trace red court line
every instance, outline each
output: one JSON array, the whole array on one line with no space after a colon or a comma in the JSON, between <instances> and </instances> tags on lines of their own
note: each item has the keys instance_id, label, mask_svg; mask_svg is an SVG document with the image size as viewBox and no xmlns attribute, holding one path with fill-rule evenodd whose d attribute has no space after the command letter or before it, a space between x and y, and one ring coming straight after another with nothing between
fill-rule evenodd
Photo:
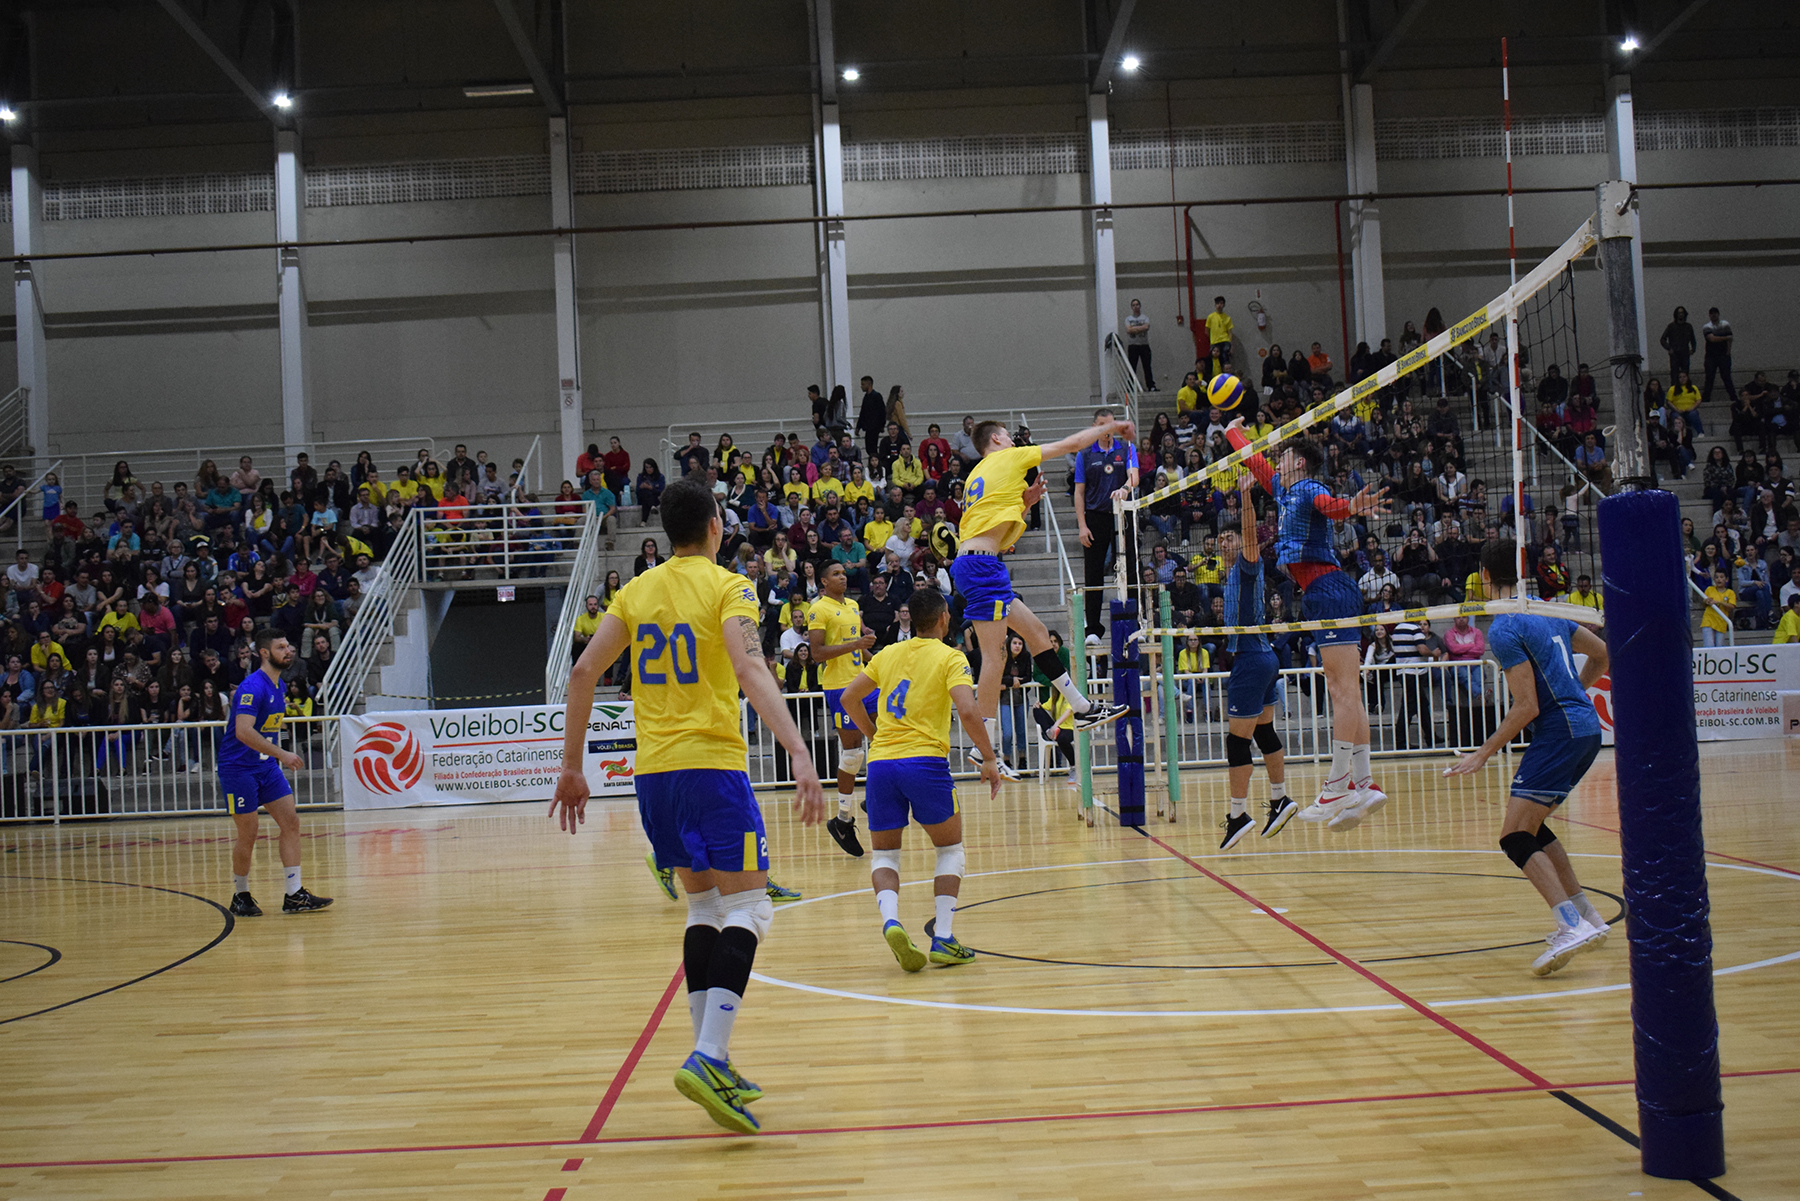
<instances>
[{"instance_id":1,"label":"red court line","mask_svg":"<svg viewBox=\"0 0 1800 1201\"><path fill-rule=\"evenodd\" d=\"M1703 852L1707 855L1773 871L1800 878L1800 873L1792 869L1729 854L1709 848ZM1567 823L1620 836L1620 830L1572 818L1562 817Z\"/></svg>"},{"instance_id":2,"label":"red court line","mask_svg":"<svg viewBox=\"0 0 1800 1201\"><path fill-rule=\"evenodd\" d=\"M1635 1081L1630 1078L1548 1085L1542 1088L1530 1085L1495 1086L1457 1090L1159 1108L1061 1113L874 1125L765 1130L762 1135L845 1134L1064 1122L1301 1108L1536 1093L1553 1089L1565 1091L1631 1086ZM0 1169L20 1169L155 1165L232 1161L534 1149L577 1145L564 1140L523 1141L287 1151L0 1163ZM658 1135L630 1135L588 1140L585 1146L745 1137L722 1131ZM1800 1067L1721 1073L1726 1078L1800 1074Z\"/></svg>"},{"instance_id":3,"label":"red court line","mask_svg":"<svg viewBox=\"0 0 1800 1201\"><path fill-rule=\"evenodd\" d=\"M563 1201L566 1196L567 1189L562 1187L556 1187L548 1190L543 1201Z\"/></svg>"},{"instance_id":4,"label":"red court line","mask_svg":"<svg viewBox=\"0 0 1800 1201\"><path fill-rule=\"evenodd\" d=\"M565 1161L562 1168L563 1171L579 1171L584 1161L582 1158L572 1158Z\"/></svg>"},{"instance_id":5,"label":"red court line","mask_svg":"<svg viewBox=\"0 0 1800 1201\"><path fill-rule=\"evenodd\" d=\"M632 1048L621 1065L578 1142L594 1142L607 1121L633 1071L647 1048L685 977L685 964L677 967L661 998Z\"/></svg>"},{"instance_id":6,"label":"red court line","mask_svg":"<svg viewBox=\"0 0 1800 1201\"><path fill-rule=\"evenodd\" d=\"M1540 1089L1552 1088L1550 1082L1462 1027L1388 982L1376 973L1336 949L1250 894L1157 837L1146 832L1147 839L1256 908L1261 909L1277 922L1448 1032L1455 1035Z\"/></svg>"}]
</instances>

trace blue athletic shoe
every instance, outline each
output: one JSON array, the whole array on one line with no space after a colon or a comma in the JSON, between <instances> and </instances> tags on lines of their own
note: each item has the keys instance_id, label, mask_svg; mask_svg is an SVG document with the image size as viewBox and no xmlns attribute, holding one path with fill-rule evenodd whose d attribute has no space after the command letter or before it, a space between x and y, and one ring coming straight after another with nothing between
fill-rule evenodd
<instances>
[{"instance_id":1,"label":"blue athletic shoe","mask_svg":"<svg viewBox=\"0 0 1800 1201\"><path fill-rule=\"evenodd\" d=\"M647 852L645 861L657 885L670 902L680 900L675 885L673 870L659 867L654 850Z\"/></svg>"},{"instance_id":2,"label":"blue athletic shoe","mask_svg":"<svg viewBox=\"0 0 1800 1201\"><path fill-rule=\"evenodd\" d=\"M717 1061L696 1051L690 1054L675 1074L674 1081L677 1091L703 1108L716 1123L739 1134L754 1134L760 1132L760 1125L744 1106L745 1099L739 1087L739 1078L728 1063Z\"/></svg>"},{"instance_id":3,"label":"blue athletic shoe","mask_svg":"<svg viewBox=\"0 0 1800 1201\"><path fill-rule=\"evenodd\" d=\"M975 957L975 953L951 936L941 938L934 935L931 940L929 956L930 962L941 966L952 966L971 962Z\"/></svg>"},{"instance_id":4,"label":"blue athletic shoe","mask_svg":"<svg viewBox=\"0 0 1800 1201\"><path fill-rule=\"evenodd\" d=\"M786 888L780 885L771 877L767 879L766 890L768 899L774 904L790 903L803 899L803 893L799 890Z\"/></svg>"}]
</instances>

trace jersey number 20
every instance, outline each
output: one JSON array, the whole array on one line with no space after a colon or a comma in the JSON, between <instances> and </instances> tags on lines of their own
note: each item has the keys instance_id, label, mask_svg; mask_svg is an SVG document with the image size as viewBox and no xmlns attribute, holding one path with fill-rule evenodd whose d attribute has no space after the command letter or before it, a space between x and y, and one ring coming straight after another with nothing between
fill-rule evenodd
<instances>
[{"instance_id":1,"label":"jersey number 20","mask_svg":"<svg viewBox=\"0 0 1800 1201\"><path fill-rule=\"evenodd\" d=\"M639 681L644 684L667 684L667 672L656 668L666 650L678 684L693 684L698 682L696 638L688 623L679 623L666 633L656 624L640 623L636 631L635 640L642 648L638 653L637 670Z\"/></svg>"}]
</instances>

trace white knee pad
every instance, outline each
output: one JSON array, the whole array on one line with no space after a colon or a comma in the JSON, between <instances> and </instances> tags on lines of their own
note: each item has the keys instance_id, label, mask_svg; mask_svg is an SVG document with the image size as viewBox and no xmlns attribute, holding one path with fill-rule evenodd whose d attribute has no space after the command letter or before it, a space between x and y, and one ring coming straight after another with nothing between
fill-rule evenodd
<instances>
[{"instance_id":1,"label":"white knee pad","mask_svg":"<svg viewBox=\"0 0 1800 1201\"><path fill-rule=\"evenodd\" d=\"M721 901L724 917L721 929L735 926L752 931L759 944L766 939L774 914L773 904L769 900L765 889L758 888L722 897Z\"/></svg>"},{"instance_id":2,"label":"white knee pad","mask_svg":"<svg viewBox=\"0 0 1800 1201\"><path fill-rule=\"evenodd\" d=\"M703 892L687 894L689 926L707 926L717 930L723 926L726 914L721 896L716 887Z\"/></svg>"},{"instance_id":3,"label":"white knee pad","mask_svg":"<svg viewBox=\"0 0 1800 1201\"><path fill-rule=\"evenodd\" d=\"M848 774L854 776L860 773L865 764L867 756L867 744L863 743L855 748L847 748L843 750L840 759L839 774Z\"/></svg>"},{"instance_id":4,"label":"white knee pad","mask_svg":"<svg viewBox=\"0 0 1800 1201\"><path fill-rule=\"evenodd\" d=\"M890 850L873 849L871 853L872 863L872 872L884 869L891 870L898 874L900 865L901 851L897 848Z\"/></svg>"},{"instance_id":5,"label":"white knee pad","mask_svg":"<svg viewBox=\"0 0 1800 1201\"><path fill-rule=\"evenodd\" d=\"M963 843L958 843L953 845L938 847L936 851L936 863L934 876L952 876L961 878L964 874L966 856Z\"/></svg>"}]
</instances>

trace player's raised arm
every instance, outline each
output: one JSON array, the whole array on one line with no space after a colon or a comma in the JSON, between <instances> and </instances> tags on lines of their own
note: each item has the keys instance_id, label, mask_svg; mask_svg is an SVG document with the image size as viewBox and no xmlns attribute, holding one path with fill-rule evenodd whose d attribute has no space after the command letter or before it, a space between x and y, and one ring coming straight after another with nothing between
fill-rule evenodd
<instances>
[{"instance_id":1,"label":"player's raised arm","mask_svg":"<svg viewBox=\"0 0 1800 1201\"><path fill-rule=\"evenodd\" d=\"M607 613L571 671L565 710L563 763L549 812L558 816L560 827L572 835L585 819L585 806L590 796L590 789L582 769L586 734L596 687L607 666L616 661L628 644L630 633L626 623L614 614Z\"/></svg>"},{"instance_id":2,"label":"player's raised arm","mask_svg":"<svg viewBox=\"0 0 1800 1201\"><path fill-rule=\"evenodd\" d=\"M727 620L723 632L724 642L740 688L752 706L790 756L796 781L796 811L805 825L816 825L826 817L822 788L811 757L811 753L795 724L762 656L761 641L754 622L738 615Z\"/></svg>"},{"instance_id":3,"label":"player's raised arm","mask_svg":"<svg viewBox=\"0 0 1800 1201\"><path fill-rule=\"evenodd\" d=\"M1259 452L1245 457L1244 464L1259 483L1273 495L1276 483L1276 472L1264 455ZM1241 450L1252 441L1243 431L1244 417L1240 414L1228 424L1225 433L1228 444L1235 450Z\"/></svg>"},{"instance_id":4,"label":"player's raised arm","mask_svg":"<svg viewBox=\"0 0 1800 1201\"><path fill-rule=\"evenodd\" d=\"M1041 446L1042 459L1047 462L1054 458L1073 454L1092 446L1102 438L1110 434L1129 443L1135 443L1135 426L1127 421L1113 420L1103 424L1091 425L1058 441Z\"/></svg>"},{"instance_id":5,"label":"player's raised arm","mask_svg":"<svg viewBox=\"0 0 1800 1201\"><path fill-rule=\"evenodd\" d=\"M1246 473L1239 476L1240 509L1239 514L1241 548L1240 555L1244 561L1254 563L1259 560L1260 548L1253 505L1254 481L1252 474Z\"/></svg>"}]
</instances>

